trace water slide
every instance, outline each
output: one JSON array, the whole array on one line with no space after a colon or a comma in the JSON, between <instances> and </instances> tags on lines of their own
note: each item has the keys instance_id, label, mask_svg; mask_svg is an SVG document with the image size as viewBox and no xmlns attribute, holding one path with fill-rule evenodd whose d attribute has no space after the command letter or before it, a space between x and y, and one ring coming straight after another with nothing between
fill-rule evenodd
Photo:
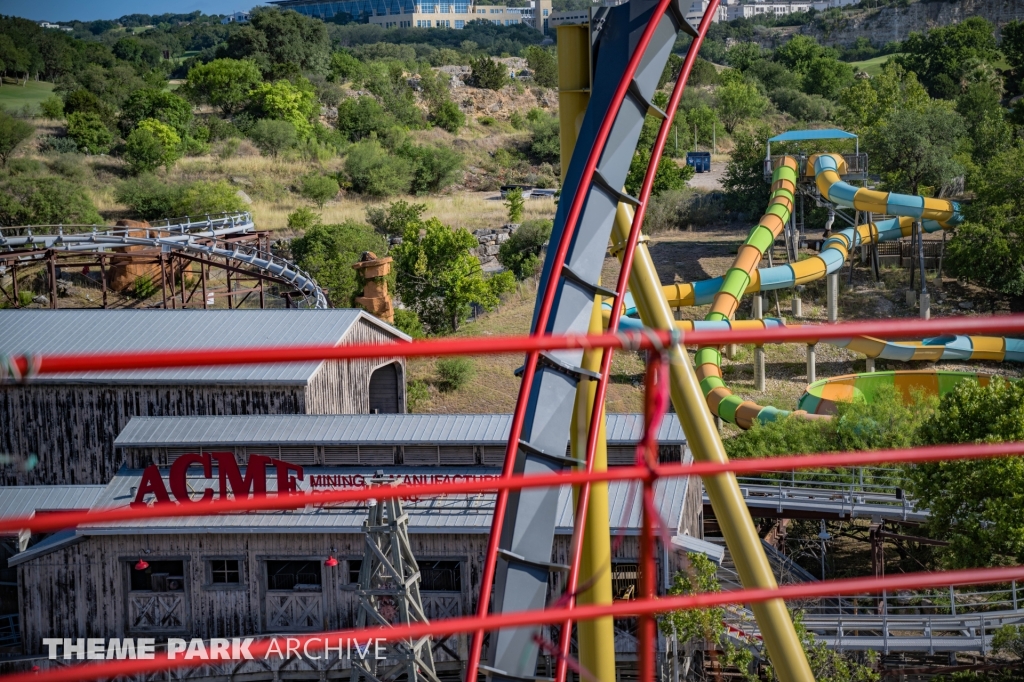
<instances>
[{"instance_id":1,"label":"water slide","mask_svg":"<svg viewBox=\"0 0 1024 682\"><path fill-rule=\"evenodd\" d=\"M822 278L841 269L850 252L859 245L891 241L910 236L914 220L920 220L925 233L950 230L963 221L957 202L877 191L853 186L840 179L847 171L845 158L837 154L814 154L806 162L806 174L813 177L821 195L837 205L867 212L890 214L897 217L844 229L825 241L819 254L805 260L763 269L756 267L789 220L794 205L798 166L795 158L783 155L774 165L769 208L751 231L725 276L691 284L663 285L663 293L671 306L713 305L704 321L676 323L682 329L758 328L782 325L778 319L731 321L743 294L789 288ZM898 361L985 360L1024 362L1024 340L991 337L950 335L925 339L919 342L896 342L864 337L830 342L870 357ZM721 377L721 352L712 346L699 349L696 359L702 390L713 413L746 429L755 421L766 422L787 416L790 412L744 400L732 394ZM810 399L802 400L798 411L824 415L830 412L805 408L819 405ZM907 381L915 383L917 374L909 371ZM636 320L623 326L636 326Z\"/></svg>"}]
</instances>

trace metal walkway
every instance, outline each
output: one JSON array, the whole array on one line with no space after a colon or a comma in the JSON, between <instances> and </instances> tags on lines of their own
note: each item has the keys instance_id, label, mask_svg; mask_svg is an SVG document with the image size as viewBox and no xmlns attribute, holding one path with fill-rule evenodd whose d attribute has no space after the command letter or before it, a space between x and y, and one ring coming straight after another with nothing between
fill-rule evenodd
<instances>
[{"instance_id":1,"label":"metal walkway","mask_svg":"<svg viewBox=\"0 0 1024 682\"><path fill-rule=\"evenodd\" d=\"M79 226L59 225L10 227L0 228L0 253L20 264L45 259L49 252L68 253L104 252L134 246L150 247L166 253L178 253L209 258L213 256L224 259L239 267L256 270L271 278L293 286L303 298L302 307L324 309L328 307L326 296L314 279L291 262L249 244L233 244L225 239L255 232L255 226L249 212L204 216L202 221L194 222L188 217L164 220L165 225L146 227L122 227L102 229L98 226Z\"/></svg>"}]
</instances>

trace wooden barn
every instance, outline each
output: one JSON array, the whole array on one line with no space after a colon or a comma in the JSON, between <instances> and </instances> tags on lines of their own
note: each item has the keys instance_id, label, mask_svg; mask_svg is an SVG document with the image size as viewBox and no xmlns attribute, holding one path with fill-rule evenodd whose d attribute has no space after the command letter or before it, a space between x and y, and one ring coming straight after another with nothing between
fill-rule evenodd
<instances>
[{"instance_id":1,"label":"wooden barn","mask_svg":"<svg viewBox=\"0 0 1024 682\"><path fill-rule=\"evenodd\" d=\"M9 560L17 571L21 641L25 655L40 656L42 638L111 637L205 638L320 631L354 625L356 581L365 546L361 526L369 511L365 502L326 506L309 506L293 511L154 520L82 527L40 538ZM152 500L155 470L166 490L173 490L172 476L184 477L176 489L198 500L209 487L218 495L238 496L241 480L252 486L249 469L262 461L268 494L276 494L282 470L299 492L364 487L377 472L404 480L422 482L497 476L511 415L379 415L133 418L115 444L127 466L113 476L94 504L98 508ZM407 500L410 540L421 569L421 591L427 616L437 619L473 613L492 518L493 494ZM609 518L613 536L613 583L617 598L636 596L641 504L639 495L624 482L609 484ZM699 481L677 478L658 480L655 503L672 536L701 537L702 496ZM300 659L231 669L248 680L348 678L348 661ZM609 449L633 452L642 430L642 415L607 415ZM560 498L553 563L566 563L573 526L572 492L565 487ZM434 645L439 668L455 676L466 661L467 641L453 636ZM665 456L689 461L683 433L675 420L665 420L658 435ZM659 585L666 588L681 558L671 546L658 551ZM637 646L627 622L617 632L617 645L627 661ZM561 573L552 573L551 594L561 593ZM280 460L270 467L257 454ZM207 478L202 462L214 463Z\"/></svg>"},{"instance_id":2,"label":"wooden barn","mask_svg":"<svg viewBox=\"0 0 1024 682\"><path fill-rule=\"evenodd\" d=\"M313 362L273 365L123 371L42 376L25 383L0 383L0 451L11 458L0 470L0 485L107 483L123 463L113 444L117 435L134 416L404 413L405 409L405 360L383 358L366 360ZM392 343L409 337L362 310L245 310L148 310L0 311L0 356L30 352L50 354L176 350L306 344Z\"/></svg>"}]
</instances>

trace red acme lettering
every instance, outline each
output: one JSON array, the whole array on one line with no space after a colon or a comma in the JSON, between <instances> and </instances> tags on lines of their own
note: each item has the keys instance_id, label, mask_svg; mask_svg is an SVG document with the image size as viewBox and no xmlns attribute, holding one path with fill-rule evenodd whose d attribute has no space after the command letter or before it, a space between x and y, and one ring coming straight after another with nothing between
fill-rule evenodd
<instances>
[{"instance_id":1,"label":"red acme lettering","mask_svg":"<svg viewBox=\"0 0 1024 682\"><path fill-rule=\"evenodd\" d=\"M202 467L202 478L213 480L213 465L217 465L219 484L219 499L226 499L229 493L238 498L266 496L268 468L276 469L277 495L297 494L297 481L304 480L303 467L261 455L250 455L244 476L230 451L209 453L189 453L179 456L170 467L168 483L175 500L181 504L196 504L212 502L218 493L212 487L204 487L199 500L193 499L189 487L188 474L191 467ZM144 470L136 496L130 506L146 506L146 495L152 495L157 503L168 503L172 501L159 468L155 465L151 465Z\"/></svg>"}]
</instances>

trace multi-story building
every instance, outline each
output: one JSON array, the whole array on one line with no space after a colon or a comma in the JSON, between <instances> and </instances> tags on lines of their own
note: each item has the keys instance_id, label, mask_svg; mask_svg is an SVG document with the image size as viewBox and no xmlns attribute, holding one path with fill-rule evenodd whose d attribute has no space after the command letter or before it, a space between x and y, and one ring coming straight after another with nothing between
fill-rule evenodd
<instances>
[{"instance_id":1,"label":"multi-story building","mask_svg":"<svg viewBox=\"0 0 1024 682\"><path fill-rule=\"evenodd\" d=\"M309 16L325 19L348 15L353 19L383 26L387 28L440 28L463 29L467 23L474 21L484 21L503 26L526 24L546 33L551 12L551 0L531 0L529 7L509 7L501 5L480 5L468 1L434 0L350 0L330 1L308 0L273 0L271 4Z\"/></svg>"},{"instance_id":2,"label":"multi-story building","mask_svg":"<svg viewBox=\"0 0 1024 682\"><path fill-rule=\"evenodd\" d=\"M754 2L756 3L729 5L728 10L728 21L741 18L753 18L759 16L782 16L794 13L810 11L815 5L811 2Z\"/></svg>"}]
</instances>

